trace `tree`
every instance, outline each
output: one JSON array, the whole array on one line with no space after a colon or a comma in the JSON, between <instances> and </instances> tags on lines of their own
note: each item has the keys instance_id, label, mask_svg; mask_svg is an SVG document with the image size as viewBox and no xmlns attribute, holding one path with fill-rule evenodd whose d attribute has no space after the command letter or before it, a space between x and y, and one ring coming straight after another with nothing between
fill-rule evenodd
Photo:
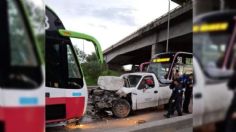
<instances>
[{"instance_id":1,"label":"tree","mask_svg":"<svg viewBox=\"0 0 236 132\"><path fill-rule=\"evenodd\" d=\"M120 75L120 73L116 71L109 70L107 64L103 64L101 65L98 61L97 57L95 53L90 54L92 55L87 55L85 63L82 64L82 66L84 73L86 81L88 85L97 85L97 80L99 76L105 76L109 75L118 76Z\"/></svg>"},{"instance_id":2,"label":"tree","mask_svg":"<svg viewBox=\"0 0 236 132\"><path fill-rule=\"evenodd\" d=\"M86 61L87 54L83 51L81 50L77 47L75 47L75 51L79 60L80 63L85 63Z\"/></svg>"},{"instance_id":3,"label":"tree","mask_svg":"<svg viewBox=\"0 0 236 132\"><path fill-rule=\"evenodd\" d=\"M82 67L85 75L86 81L90 84L96 84L96 81L98 77L99 77L103 70L103 68L99 63L98 61L95 53L91 53L93 54L87 56L86 58L86 62L82 64Z\"/></svg>"}]
</instances>

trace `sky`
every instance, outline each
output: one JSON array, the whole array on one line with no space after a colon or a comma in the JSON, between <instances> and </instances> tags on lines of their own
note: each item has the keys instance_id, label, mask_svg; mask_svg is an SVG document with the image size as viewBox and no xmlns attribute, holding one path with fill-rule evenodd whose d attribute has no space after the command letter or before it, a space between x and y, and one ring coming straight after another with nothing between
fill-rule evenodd
<instances>
[{"instance_id":1,"label":"sky","mask_svg":"<svg viewBox=\"0 0 236 132\"><path fill-rule=\"evenodd\" d=\"M91 35L97 39L100 43L103 51L104 50L116 43L125 37L134 32L148 23L168 12L168 0L46 0L46 4L55 11L60 18L64 24L67 30L70 30L85 33ZM73 39L73 43L77 45L81 50L88 54L94 51L93 45L85 41ZM172 2L171 3L171 10L179 5Z\"/></svg>"}]
</instances>

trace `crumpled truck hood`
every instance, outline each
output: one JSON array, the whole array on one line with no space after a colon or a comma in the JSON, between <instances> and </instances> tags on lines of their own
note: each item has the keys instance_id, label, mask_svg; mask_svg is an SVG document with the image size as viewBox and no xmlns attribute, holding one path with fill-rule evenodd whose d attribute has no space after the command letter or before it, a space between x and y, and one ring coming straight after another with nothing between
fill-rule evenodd
<instances>
[{"instance_id":1,"label":"crumpled truck hood","mask_svg":"<svg viewBox=\"0 0 236 132\"><path fill-rule=\"evenodd\" d=\"M122 77L110 76L100 76L98 79L97 83L100 88L104 90L113 91L117 91L122 88L123 88L124 84L124 81Z\"/></svg>"}]
</instances>

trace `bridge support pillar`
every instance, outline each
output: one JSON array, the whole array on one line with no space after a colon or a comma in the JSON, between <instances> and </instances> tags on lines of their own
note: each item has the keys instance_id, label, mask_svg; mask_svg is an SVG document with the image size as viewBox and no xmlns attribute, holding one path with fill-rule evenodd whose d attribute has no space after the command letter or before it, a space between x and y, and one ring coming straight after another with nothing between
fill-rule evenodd
<instances>
[{"instance_id":1,"label":"bridge support pillar","mask_svg":"<svg viewBox=\"0 0 236 132\"><path fill-rule=\"evenodd\" d=\"M152 52L156 54L166 52L166 42L162 43L164 42L155 44L155 52ZM170 46L170 45L169 44L169 46Z\"/></svg>"},{"instance_id":2,"label":"bridge support pillar","mask_svg":"<svg viewBox=\"0 0 236 132\"><path fill-rule=\"evenodd\" d=\"M156 53L156 48L157 44L153 44L151 50L151 59Z\"/></svg>"}]
</instances>

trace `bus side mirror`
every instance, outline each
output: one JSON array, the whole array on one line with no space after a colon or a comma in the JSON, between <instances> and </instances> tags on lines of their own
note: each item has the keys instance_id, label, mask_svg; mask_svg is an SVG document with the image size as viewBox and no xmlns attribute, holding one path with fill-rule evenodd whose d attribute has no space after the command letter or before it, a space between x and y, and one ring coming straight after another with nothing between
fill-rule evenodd
<instances>
[{"instance_id":1,"label":"bus side mirror","mask_svg":"<svg viewBox=\"0 0 236 132\"><path fill-rule=\"evenodd\" d=\"M215 68L209 68L211 69L207 69L208 73L211 77L222 78L227 78L232 76L233 74L233 70L227 70Z\"/></svg>"},{"instance_id":2,"label":"bus side mirror","mask_svg":"<svg viewBox=\"0 0 236 132\"><path fill-rule=\"evenodd\" d=\"M205 70L206 70L208 74L212 77L220 78L224 78L231 77L232 76L234 71L231 69L227 69L217 68L215 64L214 66L212 63L209 63L206 68Z\"/></svg>"}]
</instances>

